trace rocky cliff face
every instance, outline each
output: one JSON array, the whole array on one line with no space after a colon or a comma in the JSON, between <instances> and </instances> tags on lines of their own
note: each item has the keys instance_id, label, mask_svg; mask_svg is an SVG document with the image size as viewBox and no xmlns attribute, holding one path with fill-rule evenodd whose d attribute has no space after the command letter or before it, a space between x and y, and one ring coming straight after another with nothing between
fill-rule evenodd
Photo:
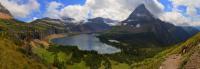
<instances>
[{"instance_id":1,"label":"rocky cliff face","mask_svg":"<svg viewBox=\"0 0 200 69\"><path fill-rule=\"evenodd\" d=\"M159 19L154 17L146 8L144 4L143 4L139 6L135 9L135 10L126 20L122 21L122 26L123 26L127 27L130 32L137 33L143 33L152 32L155 36L156 38L155 39L164 44L168 44L175 43L185 40L190 37L196 33L195 31L194 34L190 34L185 30L181 27L174 26L173 24L166 22L162 21Z\"/></svg>"},{"instance_id":2,"label":"rocky cliff face","mask_svg":"<svg viewBox=\"0 0 200 69\"><path fill-rule=\"evenodd\" d=\"M8 10L0 3L0 19L12 19L12 16Z\"/></svg>"}]
</instances>

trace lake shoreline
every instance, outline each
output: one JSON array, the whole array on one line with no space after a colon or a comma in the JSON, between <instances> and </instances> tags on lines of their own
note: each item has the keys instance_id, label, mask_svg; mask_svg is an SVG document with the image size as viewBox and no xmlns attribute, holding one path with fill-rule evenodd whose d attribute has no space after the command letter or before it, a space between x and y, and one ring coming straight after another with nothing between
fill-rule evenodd
<instances>
[{"instance_id":1,"label":"lake shoreline","mask_svg":"<svg viewBox=\"0 0 200 69\"><path fill-rule=\"evenodd\" d=\"M49 35L42 39L35 39L30 42L30 45L33 47L37 47L42 45L44 48L47 48L51 45L55 43L51 42L52 39L66 37L68 35L66 34L52 34L50 35Z\"/></svg>"},{"instance_id":2,"label":"lake shoreline","mask_svg":"<svg viewBox=\"0 0 200 69\"><path fill-rule=\"evenodd\" d=\"M61 38L68 36L67 34L52 34L50 35L49 35L43 39L41 40L46 41L49 43L53 43L51 41L52 39Z\"/></svg>"},{"instance_id":3,"label":"lake shoreline","mask_svg":"<svg viewBox=\"0 0 200 69\"><path fill-rule=\"evenodd\" d=\"M93 33L88 33L90 34L82 34L67 36L63 38L56 38L52 40L51 40L53 44L65 46L77 46L80 50L84 50L91 51L91 50L96 51L100 54L109 54L119 52L121 52L121 50L117 48L116 48L113 46L111 46L107 44L100 41L98 37L97 37L95 33L91 34ZM108 51L109 50L111 51Z\"/></svg>"}]
</instances>

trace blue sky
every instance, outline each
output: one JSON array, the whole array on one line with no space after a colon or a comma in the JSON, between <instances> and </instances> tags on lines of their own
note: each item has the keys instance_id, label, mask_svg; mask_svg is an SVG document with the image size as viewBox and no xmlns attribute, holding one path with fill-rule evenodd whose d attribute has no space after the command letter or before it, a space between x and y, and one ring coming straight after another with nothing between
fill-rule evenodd
<instances>
[{"instance_id":1,"label":"blue sky","mask_svg":"<svg viewBox=\"0 0 200 69\"><path fill-rule=\"evenodd\" d=\"M173 7L172 2L171 2L168 0L159 0L160 3L164 5L164 11L167 12L172 12L173 11ZM182 15L187 16L186 11L187 13L187 6L181 5L177 7L177 8Z\"/></svg>"},{"instance_id":2,"label":"blue sky","mask_svg":"<svg viewBox=\"0 0 200 69\"><path fill-rule=\"evenodd\" d=\"M165 6L164 10L167 11L172 11L172 7L173 7L172 3L168 0L159 0L159 2L163 4Z\"/></svg>"}]
</instances>

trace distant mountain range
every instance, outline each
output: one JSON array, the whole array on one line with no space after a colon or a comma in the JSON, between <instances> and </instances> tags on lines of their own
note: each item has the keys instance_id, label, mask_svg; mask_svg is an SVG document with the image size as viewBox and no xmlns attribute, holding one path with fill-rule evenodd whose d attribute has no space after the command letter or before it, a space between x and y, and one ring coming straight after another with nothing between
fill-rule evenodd
<instances>
[{"instance_id":1,"label":"distant mountain range","mask_svg":"<svg viewBox=\"0 0 200 69\"><path fill-rule=\"evenodd\" d=\"M90 19L89 18L87 23L92 23L90 22L95 23L105 23L111 26L119 25L119 22L121 21L113 20L108 18L96 17L97 18Z\"/></svg>"},{"instance_id":2,"label":"distant mountain range","mask_svg":"<svg viewBox=\"0 0 200 69\"><path fill-rule=\"evenodd\" d=\"M55 29L59 29L64 31L73 32L89 33L94 32L98 32L110 29L112 27L106 23L108 22L105 22L104 18L100 18L88 19L88 21L87 22L83 22L75 23L73 18L61 19L57 19L45 18L41 18L43 19L38 19L30 23L34 24L32 25L44 26L44 27L46 26L51 27ZM107 19L107 21L112 22L112 20Z\"/></svg>"}]
</instances>

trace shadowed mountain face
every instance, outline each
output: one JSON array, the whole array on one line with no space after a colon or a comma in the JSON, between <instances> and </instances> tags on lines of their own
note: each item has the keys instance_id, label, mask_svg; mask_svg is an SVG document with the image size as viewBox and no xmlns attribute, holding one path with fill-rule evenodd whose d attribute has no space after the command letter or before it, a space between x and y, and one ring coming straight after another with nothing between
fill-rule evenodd
<instances>
[{"instance_id":1,"label":"shadowed mountain face","mask_svg":"<svg viewBox=\"0 0 200 69\"><path fill-rule=\"evenodd\" d=\"M183 29L192 36L193 35L197 34L199 31L200 30L196 28L191 26L182 26Z\"/></svg>"},{"instance_id":2,"label":"shadowed mountain face","mask_svg":"<svg viewBox=\"0 0 200 69\"><path fill-rule=\"evenodd\" d=\"M175 26L174 25L167 22L162 21L159 19L154 17L146 8L144 4L143 4L139 6L135 9L135 10L126 20L122 21L122 26L124 26L128 28L126 29L130 31L128 32L137 33L144 33L149 34L146 32L150 32L154 34L156 40L164 44L168 44L175 43L182 41L183 41L197 33L197 31L193 29L187 30L186 31L183 27L179 27ZM190 33L187 32L189 31ZM188 29L187 27L186 29Z\"/></svg>"},{"instance_id":3,"label":"shadowed mountain face","mask_svg":"<svg viewBox=\"0 0 200 69\"><path fill-rule=\"evenodd\" d=\"M12 16L8 10L0 3L0 19L12 19Z\"/></svg>"}]
</instances>

